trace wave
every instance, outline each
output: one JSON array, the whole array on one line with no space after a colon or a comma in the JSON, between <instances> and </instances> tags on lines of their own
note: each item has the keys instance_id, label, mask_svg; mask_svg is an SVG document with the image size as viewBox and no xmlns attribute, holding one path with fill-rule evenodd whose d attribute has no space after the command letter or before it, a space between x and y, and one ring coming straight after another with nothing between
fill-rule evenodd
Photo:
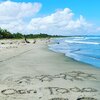
<instances>
[{"instance_id":1,"label":"wave","mask_svg":"<svg viewBox=\"0 0 100 100\"><path fill-rule=\"evenodd\" d=\"M71 38L73 37L69 38L58 39L54 41L54 44L51 44L49 47L49 49L55 52L58 52L66 54L64 55L67 56L81 62L87 63L99 68L100 68L100 52L99 54L100 50L100 37L96 37L91 39L91 37L83 38L85 37L81 38L73 38L75 37Z\"/></svg>"},{"instance_id":2,"label":"wave","mask_svg":"<svg viewBox=\"0 0 100 100\"><path fill-rule=\"evenodd\" d=\"M71 43L84 44L96 44L96 45L100 44L99 42L91 42L81 41L77 41L69 40L65 40L66 43Z\"/></svg>"},{"instance_id":3,"label":"wave","mask_svg":"<svg viewBox=\"0 0 100 100\"><path fill-rule=\"evenodd\" d=\"M66 53L65 56L72 58L75 60L83 62L97 67L100 68L100 58L99 58L92 56L81 54L70 53Z\"/></svg>"}]
</instances>

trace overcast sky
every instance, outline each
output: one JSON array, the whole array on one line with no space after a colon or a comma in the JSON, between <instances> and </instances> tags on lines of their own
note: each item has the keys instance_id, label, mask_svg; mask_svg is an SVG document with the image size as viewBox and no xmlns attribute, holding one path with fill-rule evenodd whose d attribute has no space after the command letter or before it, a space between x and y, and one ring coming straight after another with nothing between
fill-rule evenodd
<instances>
[{"instance_id":1,"label":"overcast sky","mask_svg":"<svg viewBox=\"0 0 100 100\"><path fill-rule=\"evenodd\" d=\"M20 32L26 34L33 33L33 34L37 33L41 33L67 35L74 35L78 34L82 35L91 34L100 34L100 12L99 14L100 8L100 0L0 0L0 27L3 28L7 29L11 32Z\"/></svg>"}]
</instances>

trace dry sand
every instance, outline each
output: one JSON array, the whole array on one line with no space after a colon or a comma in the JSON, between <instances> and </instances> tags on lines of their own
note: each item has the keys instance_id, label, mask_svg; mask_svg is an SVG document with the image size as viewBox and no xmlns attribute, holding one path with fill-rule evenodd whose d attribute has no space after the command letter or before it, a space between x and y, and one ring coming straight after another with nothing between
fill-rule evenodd
<instances>
[{"instance_id":1,"label":"dry sand","mask_svg":"<svg viewBox=\"0 0 100 100\"><path fill-rule=\"evenodd\" d=\"M75 61L74 60L64 56L63 54L53 52L49 50L47 44L48 46L47 40L39 40L34 44L32 43L32 39L30 44L26 44L23 40L3 40L1 41L0 42L0 100L100 100L100 69L98 69L92 66Z\"/></svg>"}]
</instances>

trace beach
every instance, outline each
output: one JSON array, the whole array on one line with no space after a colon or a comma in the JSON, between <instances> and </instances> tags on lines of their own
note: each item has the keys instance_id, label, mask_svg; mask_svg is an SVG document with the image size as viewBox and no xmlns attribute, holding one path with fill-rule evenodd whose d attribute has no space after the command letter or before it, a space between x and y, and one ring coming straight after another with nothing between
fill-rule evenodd
<instances>
[{"instance_id":1,"label":"beach","mask_svg":"<svg viewBox=\"0 0 100 100\"><path fill-rule=\"evenodd\" d=\"M51 43L46 39L37 39L35 44L34 42L31 38L30 43L25 43L25 41L23 40L0 40L0 100L100 100L100 69L87 64L76 61L68 57L65 57L64 54L54 52L48 49L48 45Z\"/></svg>"}]
</instances>

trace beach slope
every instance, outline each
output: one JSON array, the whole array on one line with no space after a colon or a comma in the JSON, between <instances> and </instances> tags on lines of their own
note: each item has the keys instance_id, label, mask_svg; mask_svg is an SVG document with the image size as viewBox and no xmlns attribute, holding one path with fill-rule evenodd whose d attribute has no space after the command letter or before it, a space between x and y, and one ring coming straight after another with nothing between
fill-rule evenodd
<instances>
[{"instance_id":1,"label":"beach slope","mask_svg":"<svg viewBox=\"0 0 100 100\"><path fill-rule=\"evenodd\" d=\"M2 41L0 41L1 45L0 50L0 100L100 100L100 69L98 69L90 65L84 64L73 60L73 59L66 57L62 54L53 52L48 49L48 45L47 40L37 40L35 44L34 44L31 39L31 43L25 43L21 40L15 40L11 41L10 39L9 41L5 40L8 42Z\"/></svg>"}]
</instances>

